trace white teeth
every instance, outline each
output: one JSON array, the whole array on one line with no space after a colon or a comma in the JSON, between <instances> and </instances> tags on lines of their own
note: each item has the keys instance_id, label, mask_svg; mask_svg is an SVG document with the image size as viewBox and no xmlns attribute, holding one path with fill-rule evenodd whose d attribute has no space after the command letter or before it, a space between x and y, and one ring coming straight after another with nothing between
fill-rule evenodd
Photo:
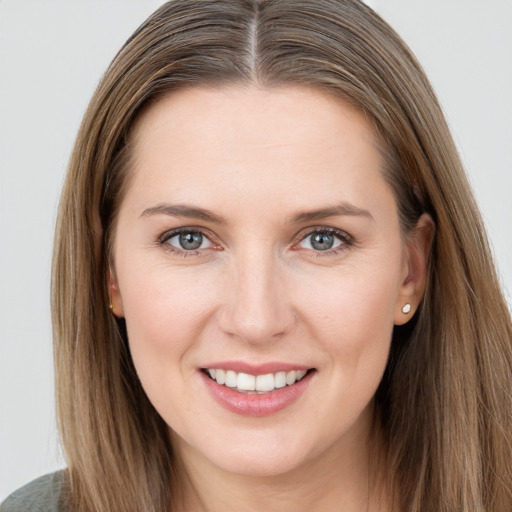
<instances>
[{"instance_id":1,"label":"white teeth","mask_svg":"<svg viewBox=\"0 0 512 512\"><path fill-rule=\"evenodd\" d=\"M225 381L225 385L228 387L232 387L233 388L237 386L237 373L231 370L227 370L229 371L226 371Z\"/></svg>"},{"instance_id":2,"label":"white teeth","mask_svg":"<svg viewBox=\"0 0 512 512\"><path fill-rule=\"evenodd\" d=\"M237 383L236 387L240 390L249 391L254 391L256 383L256 378L255 376L243 373L238 373L237 379Z\"/></svg>"},{"instance_id":3,"label":"white teeth","mask_svg":"<svg viewBox=\"0 0 512 512\"><path fill-rule=\"evenodd\" d=\"M283 372L277 372L275 375L275 388L282 388L286 386L286 372L282 371Z\"/></svg>"},{"instance_id":4,"label":"white teeth","mask_svg":"<svg viewBox=\"0 0 512 512\"><path fill-rule=\"evenodd\" d=\"M301 370L303 371L296 371L296 375L297 381L299 381L305 376L306 372L307 371Z\"/></svg>"},{"instance_id":5,"label":"white teeth","mask_svg":"<svg viewBox=\"0 0 512 512\"><path fill-rule=\"evenodd\" d=\"M291 371L286 374L286 381L287 385L289 385L293 384L296 380L296 373L295 371Z\"/></svg>"},{"instance_id":6,"label":"white teeth","mask_svg":"<svg viewBox=\"0 0 512 512\"><path fill-rule=\"evenodd\" d=\"M274 375L272 374L268 374L264 375L260 375L256 377L256 390L259 391L272 391L275 387L274 379Z\"/></svg>"},{"instance_id":7,"label":"white teeth","mask_svg":"<svg viewBox=\"0 0 512 512\"><path fill-rule=\"evenodd\" d=\"M216 380L218 384L224 385L225 383L225 371L221 369L218 369L214 370L216 374L215 380Z\"/></svg>"},{"instance_id":8,"label":"white teeth","mask_svg":"<svg viewBox=\"0 0 512 512\"><path fill-rule=\"evenodd\" d=\"M295 370L287 372L281 371L274 374L266 374L256 376L240 372L240 373L230 370L208 368L207 371L211 378L221 385L236 389L241 392L252 392L261 393L270 392L276 389L284 388L287 385L292 385L301 380L306 374L307 370Z\"/></svg>"}]
</instances>

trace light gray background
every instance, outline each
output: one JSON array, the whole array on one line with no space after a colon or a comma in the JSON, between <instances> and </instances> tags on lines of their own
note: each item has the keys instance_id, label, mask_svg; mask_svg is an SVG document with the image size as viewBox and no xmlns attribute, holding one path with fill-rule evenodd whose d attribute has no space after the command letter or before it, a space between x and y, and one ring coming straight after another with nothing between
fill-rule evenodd
<instances>
[{"instance_id":1,"label":"light gray background","mask_svg":"<svg viewBox=\"0 0 512 512\"><path fill-rule=\"evenodd\" d=\"M60 186L79 122L98 80L113 56L127 37L163 1L151 0L0 0L0 502L17 487L42 474L63 466L54 419L53 377L49 297L49 280L53 229ZM417 54L437 90L458 144L487 223L503 282L507 290L512 291L512 96L512 0L368 0L370 4L394 26Z\"/></svg>"}]
</instances>

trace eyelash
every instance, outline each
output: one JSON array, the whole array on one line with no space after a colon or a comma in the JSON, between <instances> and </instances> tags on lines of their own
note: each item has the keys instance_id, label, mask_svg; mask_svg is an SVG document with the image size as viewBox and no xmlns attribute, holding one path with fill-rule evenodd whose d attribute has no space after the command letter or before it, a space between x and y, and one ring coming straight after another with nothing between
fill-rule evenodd
<instances>
[{"instance_id":1,"label":"eyelash","mask_svg":"<svg viewBox=\"0 0 512 512\"><path fill-rule=\"evenodd\" d=\"M302 233L297 236L293 244L294 249L300 242L305 240L309 237L315 234L324 234L333 235L342 243L333 249L313 251L316 257L323 257L336 255L346 250L355 245L355 241L351 235L341 230L330 227L313 227ZM201 253L205 249L186 250L175 247L167 242L174 237L183 233L199 233L209 241L213 247L221 247L212 234L206 231L202 228L185 227L166 232L159 236L157 242L161 246L167 251L177 256L186 257L201 255Z\"/></svg>"},{"instance_id":2,"label":"eyelash","mask_svg":"<svg viewBox=\"0 0 512 512\"><path fill-rule=\"evenodd\" d=\"M204 237L215 247L219 247L221 245L216 243L215 238L213 235L201 228L185 227L163 233L157 240L158 244L164 248L167 251L175 255L183 257L187 257L200 255L202 250L198 249L194 250L186 250L184 249L180 250L167 242L174 237L183 233L200 233Z\"/></svg>"},{"instance_id":3,"label":"eyelash","mask_svg":"<svg viewBox=\"0 0 512 512\"><path fill-rule=\"evenodd\" d=\"M294 243L294 246L310 237L314 234L333 235L341 242L340 245L332 249L313 251L316 257L326 257L340 254L356 244L352 236L344 231L330 227L315 227L313 228L308 228L308 231L300 235L298 241Z\"/></svg>"}]
</instances>

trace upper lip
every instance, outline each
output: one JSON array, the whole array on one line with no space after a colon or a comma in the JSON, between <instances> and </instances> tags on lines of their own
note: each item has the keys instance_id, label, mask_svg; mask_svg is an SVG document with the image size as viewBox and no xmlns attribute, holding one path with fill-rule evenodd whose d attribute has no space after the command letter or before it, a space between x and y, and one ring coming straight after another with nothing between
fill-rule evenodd
<instances>
[{"instance_id":1,"label":"upper lip","mask_svg":"<svg viewBox=\"0 0 512 512\"><path fill-rule=\"evenodd\" d=\"M231 370L237 373L244 373L252 375L262 375L276 373L282 371L302 370L307 371L313 367L300 364L280 362L275 361L256 364L243 361L236 361L220 361L209 363L201 367L201 369L216 369Z\"/></svg>"}]
</instances>

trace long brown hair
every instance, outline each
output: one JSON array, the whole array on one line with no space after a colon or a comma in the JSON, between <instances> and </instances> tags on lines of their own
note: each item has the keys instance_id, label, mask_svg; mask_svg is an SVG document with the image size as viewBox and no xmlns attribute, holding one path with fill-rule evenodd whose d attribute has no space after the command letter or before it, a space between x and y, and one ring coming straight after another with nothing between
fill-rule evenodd
<instances>
[{"instance_id":1,"label":"long brown hair","mask_svg":"<svg viewBox=\"0 0 512 512\"><path fill-rule=\"evenodd\" d=\"M375 400L378 423L387 440L386 470L398 490L400 510L414 512L504 512L512 509L512 331L510 315L499 286L482 222L440 107L424 73L399 36L368 7L356 0L174 0L162 6L131 36L110 65L88 107L74 147L61 200L55 240L52 295L59 425L68 462L68 505L79 512L164 511L173 503L172 475L173 461L168 429L143 392L129 355L123 321L116 321L108 312L107 272L110 243L120 202L129 179L130 131L138 114L161 94L184 87L255 83L268 87L286 84L302 84L330 91L353 103L372 120L385 143L386 177L395 191L404 235L411 231L422 211L428 211L437 223L424 301L411 322L395 329L388 366Z\"/></svg>"}]
</instances>

